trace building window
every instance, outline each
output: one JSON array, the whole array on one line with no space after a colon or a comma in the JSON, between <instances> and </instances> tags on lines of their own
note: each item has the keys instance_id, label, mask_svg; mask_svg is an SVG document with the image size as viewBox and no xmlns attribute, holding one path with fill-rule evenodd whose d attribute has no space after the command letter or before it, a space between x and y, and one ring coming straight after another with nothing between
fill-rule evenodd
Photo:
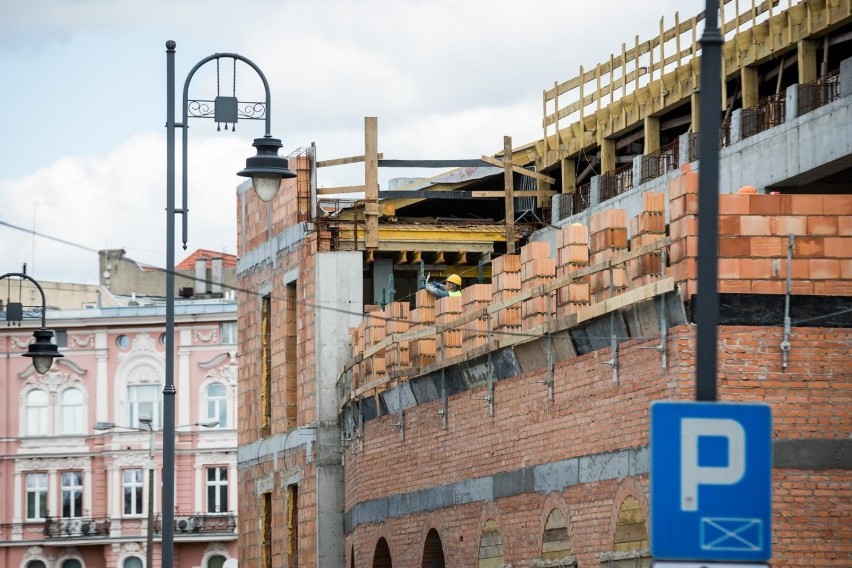
<instances>
[{"instance_id":1,"label":"building window","mask_svg":"<svg viewBox=\"0 0 852 568\"><path fill-rule=\"evenodd\" d=\"M216 513L228 511L228 468L224 466L219 467L211 467L207 469L207 512Z\"/></svg>"},{"instance_id":2,"label":"building window","mask_svg":"<svg viewBox=\"0 0 852 568\"><path fill-rule=\"evenodd\" d=\"M123 564L122 563L123 568L143 568L143 563L141 558L135 556L131 556L124 559Z\"/></svg>"},{"instance_id":3,"label":"building window","mask_svg":"<svg viewBox=\"0 0 852 568\"><path fill-rule=\"evenodd\" d=\"M26 434L35 436L42 435L47 435L49 432L49 414L48 410L49 400L48 394L44 391L38 389L34 389L27 393L26 398Z\"/></svg>"},{"instance_id":4,"label":"building window","mask_svg":"<svg viewBox=\"0 0 852 568\"><path fill-rule=\"evenodd\" d=\"M214 555L209 558L207 562L207 568L223 568L225 564L226 558L220 555Z\"/></svg>"},{"instance_id":5,"label":"building window","mask_svg":"<svg viewBox=\"0 0 852 568\"><path fill-rule=\"evenodd\" d=\"M125 469L123 472L123 483L124 503L123 510L125 515L140 515L144 512L142 506L143 500L143 469Z\"/></svg>"},{"instance_id":6,"label":"building window","mask_svg":"<svg viewBox=\"0 0 852 568\"><path fill-rule=\"evenodd\" d=\"M218 420L218 428L228 428L227 393L227 389L225 385L218 382L214 382L207 386L205 390L207 420Z\"/></svg>"},{"instance_id":7,"label":"building window","mask_svg":"<svg viewBox=\"0 0 852 568\"><path fill-rule=\"evenodd\" d=\"M67 518L82 517L82 496L83 492L82 481L82 472L63 472L61 477L62 483L62 517Z\"/></svg>"},{"instance_id":8,"label":"building window","mask_svg":"<svg viewBox=\"0 0 852 568\"><path fill-rule=\"evenodd\" d=\"M44 561L40 560L32 560L26 564L26 568L46 568Z\"/></svg>"},{"instance_id":9,"label":"building window","mask_svg":"<svg viewBox=\"0 0 852 568\"><path fill-rule=\"evenodd\" d=\"M285 286L284 333L284 368L285 407L284 412L287 430L296 427L298 409L297 386L298 371L297 366L297 327L296 308L297 282L290 282Z\"/></svg>"},{"instance_id":10,"label":"building window","mask_svg":"<svg viewBox=\"0 0 852 568\"><path fill-rule=\"evenodd\" d=\"M71 558L72 559L67 559L62 562L61 568L83 568L82 564L80 560Z\"/></svg>"},{"instance_id":11,"label":"building window","mask_svg":"<svg viewBox=\"0 0 852 568\"><path fill-rule=\"evenodd\" d=\"M84 394L78 389L74 388L70 388L63 391L61 397L61 433L67 435L85 433L85 407Z\"/></svg>"},{"instance_id":12,"label":"building window","mask_svg":"<svg viewBox=\"0 0 852 568\"><path fill-rule=\"evenodd\" d=\"M272 568L272 494L269 492L261 494L260 512L261 520L261 568Z\"/></svg>"},{"instance_id":13,"label":"building window","mask_svg":"<svg viewBox=\"0 0 852 568\"><path fill-rule=\"evenodd\" d=\"M289 560L289 566L298 567L298 546L299 538L298 515L298 485L294 484L287 485L287 552Z\"/></svg>"},{"instance_id":14,"label":"building window","mask_svg":"<svg viewBox=\"0 0 852 568\"><path fill-rule=\"evenodd\" d=\"M271 424L272 391L271 366L271 297L267 295L262 298L261 315L261 351L260 355L261 371L260 399L261 405L261 416L260 424L266 435L268 435Z\"/></svg>"},{"instance_id":15,"label":"building window","mask_svg":"<svg viewBox=\"0 0 852 568\"><path fill-rule=\"evenodd\" d=\"M54 330L54 342L58 347L63 348L67 348L67 330Z\"/></svg>"},{"instance_id":16,"label":"building window","mask_svg":"<svg viewBox=\"0 0 852 568\"><path fill-rule=\"evenodd\" d=\"M116 337L116 346L123 350L128 348L130 344L130 338L126 335L123 334Z\"/></svg>"},{"instance_id":17,"label":"building window","mask_svg":"<svg viewBox=\"0 0 852 568\"><path fill-rule=\"evenodd\" d=\"M237 322L224 322L221 324L220 335L220 344L237 344Z\"/></svg>"},{"instance_id":18,"label":"building window","mask_svg":"<svg viewBox=\"0 0 852 568\"><path fill-rule=\"evenodd\" d=\"M27 506L26 519L33 520L45 519L47 516L47 505L48 475L45 473L31 473L26 476Z\"/></svg>"},{"instance_id":19,"label":"building window","mask_svg":"<svg viewBox=\"0 0 852 568\"><path fill-rule=\"evenodd\" d=\"M142 426L139 421L139 417L145 415L149 416L152 420L151 427L157 430L161 425L162 408L161 389L160 385L134 385L128 387L128 413L129 423L131 427L138 428Z\"/></svg>"}]
</instances>

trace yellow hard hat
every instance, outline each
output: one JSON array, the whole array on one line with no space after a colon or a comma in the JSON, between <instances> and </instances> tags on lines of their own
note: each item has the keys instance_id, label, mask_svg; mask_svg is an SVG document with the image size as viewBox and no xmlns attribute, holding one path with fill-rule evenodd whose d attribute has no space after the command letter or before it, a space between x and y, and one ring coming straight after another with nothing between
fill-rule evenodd
<instances>
[{"instance_id":1,"label":"yellow hard hat","mask_svg":"<svg viewBox=\"0 0 852 568\"><path fill-rule=\"evenodd\" d=\"M460 287L462 285L462 281L460 277L456 274L451 274L446 280L447 282L455 284L455 285Z\"/></svg>"}]
</instances>

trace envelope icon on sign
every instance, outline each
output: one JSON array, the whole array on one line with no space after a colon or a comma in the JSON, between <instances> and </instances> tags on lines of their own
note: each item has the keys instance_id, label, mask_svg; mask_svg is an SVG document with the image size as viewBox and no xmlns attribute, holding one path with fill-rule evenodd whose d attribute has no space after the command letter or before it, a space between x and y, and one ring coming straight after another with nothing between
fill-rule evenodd
<instances>
[{"instance_id":1,"label":"envelope icon on sign","mask_svg":"<svg viewBox=\"0 0 852 568\"><path fill-rule=\"evenodd\" d=\"M700 519L701 548L707 550L730 551L751 551L755 552L763 550L763 523L762 519L746 518L711 518L705 517Z\"/></svg>"}]
</instances>

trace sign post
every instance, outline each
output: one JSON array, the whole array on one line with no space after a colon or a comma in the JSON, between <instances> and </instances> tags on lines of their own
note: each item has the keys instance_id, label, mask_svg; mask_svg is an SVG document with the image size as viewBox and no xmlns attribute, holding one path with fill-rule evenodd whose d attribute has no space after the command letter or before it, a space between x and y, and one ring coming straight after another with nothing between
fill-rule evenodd
<instances>
[{"instance_id":1,"label":"sign post","mask_svg":"<svg viewBox=\"0 0 852 568\"><path fill-rule=\"evenodd\" d=\"M769 405L708 402L670 402L658 401L651 404L651 553L655 560L692 561L767 562L771 557L771 414ZM655 562L657 568L696 566L701 564L679 564Z\"/></svg>"}]
</instances>

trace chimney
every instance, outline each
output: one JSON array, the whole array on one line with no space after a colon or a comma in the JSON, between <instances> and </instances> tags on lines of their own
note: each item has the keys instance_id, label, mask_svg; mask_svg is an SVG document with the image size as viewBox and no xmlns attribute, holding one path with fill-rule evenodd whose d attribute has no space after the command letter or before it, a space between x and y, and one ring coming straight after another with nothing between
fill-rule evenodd
<instances>
[{"instance_id":1,"label":"chimney","mask_svg":"<svg viewBox=\"0 0 852 568\"><path fill-rule=\"evenodd\" d=\"M213 258L211 261L211 285L210 292L214 293L219 293L222 291L221 284L223 281L223 258Z\"/></svg>"},{"instance_id":2,"label":"chimney","mask_svg":"<svg viewBox=\"0 0 852 568\"><path fill-rule=\"evenodd\" d=\"M197 294L203 294L208 292L207 282L206 284L207 276L207 266L206 268L207 260L205 259L197 259L195 262L195 289L197 290Z\"/></svg>"}]
</instances>

